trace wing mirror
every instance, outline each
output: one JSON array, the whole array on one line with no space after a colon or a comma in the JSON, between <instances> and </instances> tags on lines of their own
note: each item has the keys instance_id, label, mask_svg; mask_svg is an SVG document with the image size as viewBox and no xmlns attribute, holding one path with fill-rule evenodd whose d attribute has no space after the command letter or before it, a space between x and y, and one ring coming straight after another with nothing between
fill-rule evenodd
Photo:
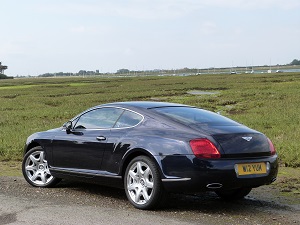
<instances>
[{"instance_id":1,"label":"wing mirror","mask_svg":"<svg viewBox=\"0 0 300 225\"><path fill-rule=\"evenodd\" d=\"M73 125L72 122L73 121L67 121L69 122L65 123L64 127L65 127L67 134L70 134L72 130Z\"/></svg>"}]
</instances>

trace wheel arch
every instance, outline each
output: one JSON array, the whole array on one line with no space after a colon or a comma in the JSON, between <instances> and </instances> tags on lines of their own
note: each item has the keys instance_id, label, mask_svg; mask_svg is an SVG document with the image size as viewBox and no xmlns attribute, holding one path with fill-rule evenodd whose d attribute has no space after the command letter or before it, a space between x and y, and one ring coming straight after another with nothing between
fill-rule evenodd
<instances>
[{"instance_id":1,"label":"wheel arch","mask_svg":"<svg viewBox=\"0 0 300 225\"><path fill-rule=\"evenodd\" d=\"M139 156L146 156L153 160L153 161L156 165L159 171L161 176L163 175L162 171L161 170L161 166L160 168L159 163L153 155L148 151L144 149L140 148L135 148L137 149L133 149L125 155L122 161L122 163L121 167L120 174L122 177L123 182L124 180L124 175L127 167L130 162L135 158Z\"/></svg>"},{"instance_id":2,"label":"wheel arch","mask_svg":"<svg viewBox=\"0 0 300 225\"><path fill-rule=\"evenodd\" d=\"M31 149L38 146L41 146L41 144L35 141L30 142L29 144L24 147L24 154L23 152L24 155Z\"/></svg>"}]
</instances>

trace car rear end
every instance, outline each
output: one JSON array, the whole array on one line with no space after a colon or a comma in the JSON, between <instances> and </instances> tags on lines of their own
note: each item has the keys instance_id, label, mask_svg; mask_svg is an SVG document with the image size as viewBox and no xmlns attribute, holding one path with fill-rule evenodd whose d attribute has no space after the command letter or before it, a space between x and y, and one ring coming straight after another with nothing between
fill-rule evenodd
<instances>
[{"instance_id":1,"label":"car rear end","mask_svg":"<svg viewBox=\"0 0 300 225\"><path fill-rule=\"evenodd\" d=\"M188 126L199 134L199 137L193 137L184 141L192 154L165 155L162 161L162 166L163 172L166 177L163 181L166 189L173 190L190 191L221 190L231 190L241 188L252 188L271 183L275 181L278 173L278 157L271 141L263 134L238 123L227 118L208 111L195 108L182 107L177 109L171 107L156 109L161 113L172 119ZM175 178L182 178L176 180Z\"/></svg>"},{"instance_id":2,"label":"car rear end","mask_svg":"<svg viewBox=\"0 0 300 225\"><path fill-rule=\"evenodd\" d=\"M189 144L193 154L187 155L173 155L165 156L162 165L164 173L171 177L176 177L185 178L185 182L164 182L167 189L174 189L184 191L227 190L236 189L246 187L254 188L263 185L269 184L275 181L278 173L278 157L271 141L262 134L238 134L239 139L230 146L227 142L221 142L220 137L216 140L203 138L191 140ZM244 140L243 137L252 137L251 141ZM232 139L237 139L236 137Z\"/></svg>"}]
</instances>

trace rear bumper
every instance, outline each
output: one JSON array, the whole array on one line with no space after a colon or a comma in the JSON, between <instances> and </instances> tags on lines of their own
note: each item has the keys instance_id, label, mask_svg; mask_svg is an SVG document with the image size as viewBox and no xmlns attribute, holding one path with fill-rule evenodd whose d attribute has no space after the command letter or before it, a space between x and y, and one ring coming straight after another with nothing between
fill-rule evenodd
<instances>
[{"instance_id":1,"label":"rear bumper","mask_svg":"<svg viewBox=\"0 0 300 225\"><path fill-rule=\"evenodd\" d=\"M227 190L245 187L256 187L269 184L275 181L278 173L278 164L277 155L267 157L240 159L227 159L207 160L195 158L193 155L188 155L184 156L172 156L158 157L157 159L162 169L162 181L164 186L167 191L193 192L215 190ZM235 169L235 164L248 163L257 163L262 161L270 166L266 174L254 175L247 175L239 176Z\"/></svg>"}]
</instances>

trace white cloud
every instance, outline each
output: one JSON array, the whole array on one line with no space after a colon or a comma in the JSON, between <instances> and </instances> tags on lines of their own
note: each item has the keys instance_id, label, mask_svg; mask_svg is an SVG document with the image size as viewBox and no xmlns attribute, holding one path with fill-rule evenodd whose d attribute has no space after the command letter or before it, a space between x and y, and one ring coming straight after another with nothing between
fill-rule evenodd
<instances>
[{"instance_id":1,"label":"white cloud","mask_svg":"<svg viewBox=\"0 0 300 225\"><path fill-rule=\"evenodd\" d=\"M149 1L131 0L133 1L128 1L129 3L122 7L116 7L116 12L121 16L134 18L141 19L149 19L153 20L164 19L172 19L181 17L199 9L203 6L197 2L199 1L189 0L184 1L180 0L166 0L162 1L158 0Z\"/></svg>"},{"instance_id":2,"label":"white cloud","mask_svg":"<svg viewBox=\"0 0 300 225\"><path fill-rule=\"evenodd\" d=\"M124 55L129 56L130 56L134 55L134 50L131 48L126 48L124 51Z\"/></svg>"},{"instance_id":3,"label":"white cloud","mask_svg":"<svg viewBox=\"0 0 300 225\"><path fill-rule=\"evenodd\" d=\"M1 38L0 44L1 54L6 55L19 55L24 54L31 49L32 46L34 46L34 42L33 38L29 35L20 35L20 36L12 38L9 40L8 40L4 37Z\"/></svg>"},{"instance_id":4,"label":"white cloud","mask_svg":"<svg viewBox=\"0 0 300 225\"><path fill-rule=\"evenodd\" d=\"M208 6L212 6L226 8L231 8L250 9L267 9L271 7L274 7L282 9L291 9L300 8L300 1L298 0L204 0L206 1L201 1L204 5Z\"/></svg>"},{"instance_id":5,"label":"white cloud","mask_svg":"<svg viewBox=\"0 0 300 225\"><path fill-rule=\"evenodd\" d=\"M73 33L79 33L90 34L94 34L99 32L99 28L98 30L97 27L87 26L82 25L78 25L78 26L71 27L70 30Z\"/></svg>"},{"instance_id":6,"label":"white cloud","mask_svg":"<svg viewBox=\"0 0 300 225\"><path fill-rule=\"evenodd\" d=\"M36 11L49 13L53 14L90 16L94 15L101 16L111 16L147 20L155 20L179 18L194 12L205 10L212 7L228 9L254 10L259 9L278 8L283 10L287 10L300 8L300 0L200 0L145 0L111 1L107 0L99 1L96 0L87 2L61 1L36 4Z\"/></svg>"},{"instance_id":7,"label":"white cloud","mask_svg":"<svg viewBox=\"0 0 300 225\"><path fill-rule=\"evenodd\" d=\"M210 21L204 21L206 22L202 22L202 24L201 24L199 29L200 33L206 35L210 35L214 34L218 32L218 28L216 24L214 22Z\"/></svg>"},{"instance_id":8,"label":"white cloud","mask_svg":"<svg viewBox=\"0 0 300 225\"><path fill-rule=\"evenodd\" d=\"M156 0L151 1L135 0L124 1L93 1L88 4L85 2L77 2L67 1L56 3L51 2L46 4L45 3L36 5L36 11L41 12L54 14L73 15L79 15L86 16L90 15L107 16L118 16L137 19L149 19L153 20L162 19L170 19L179 17L197 9L202 6L197 1L191 0L184 1L180 0L166 0L162 1Z\"/></svg>"}]
</instances>

